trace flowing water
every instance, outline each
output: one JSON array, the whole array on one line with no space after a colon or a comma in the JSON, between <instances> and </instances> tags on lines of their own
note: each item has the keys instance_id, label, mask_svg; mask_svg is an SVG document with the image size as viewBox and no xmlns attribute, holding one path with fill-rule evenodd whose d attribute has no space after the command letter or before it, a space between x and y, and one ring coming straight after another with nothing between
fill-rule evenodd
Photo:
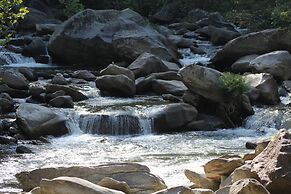
<instances>
[{"instance_id":1,"label":"flowing water","mask_svg":"<svg viewBox=\"0 0 291 194\"><path fill-rule=\"evenodd\" d=\"M131 99L101 97L98 90L89 85L86 87L82 87L84 93L91 97L88 101L78 103L74 109L56 109L71 120L71 133L63 137L50 139L51 143L38 145L24 144L35 153L22 155L14 154L10 154L6 157L0 158L0 192L10 191L21 191L14 176L18 172L48 167L67 166L77 165L90 166L110 162L136 162L147 165L151 169L153 173L163 178L168 186L183 185L190 185L183 173L186 168L200 172L204 171L201 166L207 161L213 158L226 154L241 154L249 152L244 148L247 141L254 141L269 137L276 131L275 126L278 113L272 109L256 108L256 114L246 120L245 127L233 129L223 129L213 132L190 132L171 134L166 134L158 135L151 132L151 123L147 116L153 111L157 111L167 103L158 97L151 97L141 96ZM122 119L115 116L118 115L126 115L134 119L141 128L140 134L136 135L117 135L126 133L128 129L132 127L126 117ZM106 120L110 123L109 130L115 130L115 136L98 134L98 128L100 131L100 115L107 115Z\"/></svg>"},{"instance_id":2,"label":"flowing water","mask_svg":"<svg viewBox=\"0 0 291 194\"><path fill-rule=\"evenodd\" d=\"M282 118L282 112L272 108L255 108L256 114L247 119L243 128L227 129L221 129L217 131L207 132L190 132L158 135L153 133L152 128L151 120L149 116L152 112L157 111L168 103L157 96L138 96L134 98L121 98L101 97L98 90L94 87L94 83L80 85L80 90L89 97L89 100L77 103L74 109L56 109L57 112L66 116L70 121L71 134L58 138L50 138L50 143L46 144L34 145L27 142L21 142L35 153L20 155L16 154L0 155L0 192L21 191L14 176L18 172L31 170L39 168L77 165L90 166L110 162L136 162L147 165L151 169L153 173L163 178L168 186L190 184L182 172L186 169L194 170L198 172L202 172L202 166L206 161L224 154L241 154L249 152L244 148L247 141L255 141L269 137L275 133L278 123L278 119ZM198 43L200 48L207 51L208 54L202 55L193 55L186 49L180 50L184 58L181 61L185 66L197 62L207 64L211 55L218 49L207 42L203 41ZM137 130L134 135L125 135L133 130ZM20 62L13 65L20 66L24 62ZM33 67L37 63L30 63ZM109 133L113 135L100 135ZM16 147L10 147L12 151ZM46 83L40 81L39 84Z\"/></svg>"}]
</instances>

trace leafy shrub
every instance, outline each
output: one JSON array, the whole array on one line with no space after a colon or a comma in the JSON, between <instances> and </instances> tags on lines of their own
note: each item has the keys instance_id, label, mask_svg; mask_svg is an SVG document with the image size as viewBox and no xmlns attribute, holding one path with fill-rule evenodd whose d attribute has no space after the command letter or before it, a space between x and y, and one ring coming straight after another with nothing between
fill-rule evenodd
<instances>
[{"instance_id":1,"label":"leafy shrub","mask_svg":"<svg viewBox=\"0 0 291 194\"><path fill-rule=\"evenodd\" d=\"M0 44L5 44L9 38L10 39L13 36L15 32L15 28L18 22L25 17L25 16L28 12L27 8L22 6L23 0L0 0L0 38L5 40L0 42L2 43Z\"/></svg>"},{"instance_id":2,"label":"leafy shrub","mask_svg":"<svg viewBox=\"0 0 291 194\"><path fill-rule=\"evenodd\" d=\"M60 3L63 4L64 8L64 14L68 17L69 17L83 10L84 10L84 5L78 0L59 0Z\"/></svg>"},{"instance_id":3,"label":"leafy shrub","mask_svg":"<svg viewBox=\"0 0 291 194\"><path fill-rule=\"evenodd\" d=\"M226 73L222 73L224 74L219 78L219 86L224 90L227 95L236 96L237 96L244 93L245 92L249 89L249 85L247 84L242 76L237 74L234 74L227 72Z\"/></svg>"}]
</instances>

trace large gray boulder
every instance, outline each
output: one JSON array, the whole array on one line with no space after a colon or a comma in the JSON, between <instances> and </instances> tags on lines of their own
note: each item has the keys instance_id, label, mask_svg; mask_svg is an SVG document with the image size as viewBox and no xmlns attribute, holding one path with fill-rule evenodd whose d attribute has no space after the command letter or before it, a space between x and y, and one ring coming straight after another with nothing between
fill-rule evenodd
<instances>
[{"instance_id":1,"label":"large gray boulder","mask_svg":"<svg viewBox=\"0 0 291 194\"><path fill-rule=\"evenodd\" d=\"M16 112L16 121L20 130L29 138L33 139L36 138L43 136L51 135L56 136L60 136L66 134L69 130L67 126L67 119L64 117L57 114L50 109L39 105L31 104L21 104L18 108Z\"/></svg>"},{"instance_id":2,"label":"large gray boulder","mask_svg":"<svg viewBox=\"0 0 291 194\"><path fill-rule=\"evenodd\" d=\"M182 80L187 87L188 87L191 92L196 93L202 96L207 99L211 100L215 102L223 102L225 96L223 91L219 85L219 78L222 74L222 73L216 70L202 66L196 65L190 65L183 68L179 71L179 74L182 78Z\"/></svg>"},{"instance_id":3,"label":"large gray boulder","mask_svg":"<svg viewBox=\"0 0 291 194\"><path fill-rule=\"evenodd\" d=\"M179 66L177 64L169 63L166 62L161 60L160 58L152 54L148 53L144 53L141 55L134 61L128 66L128 70L129 68L134 73L136 78L143 77L149 75L153 73L157 73L169 71L177 71L179 70Z\"/></svg>"},{"instance_id":4,"label":"large gray boulder","mask_svg":"<svg viewBox=\"0 0 291 194\"><path fill-rule=\"evenodd\" d=\"M249 65L253 72L264 73L269 73L280 80L287 80L291 78L291 56L289 52L287 51L275 51L259 56L250 62L250 65Z\"/></svg>"},{"instance_id":5,"label":"large gray boulder","mask_svg":"<svg viewBox=\"0 0 291 194\"><path fill-rule=\"evenodd\" d=\"M219 51L217 53L212 60L218 69L223 69L228 67L238 59L244 56L255 54L264 54L273 51L280 50L284 50L291 51L291 44L289 40L291 39L291 30L287 29L269 29L263 31L251 33L241 36L229 42Z\"/></svg>"},{"instance_id":6,"label":"large gray boulder","mask_svg":"<svg viewBox=\"0 0 291 194\"><path fill-rule=\"evenodd\" d=\"M126 60L131 62L138 57L141 53L146 52L152 53L163 59L171 61L177 59L177 52L175 47L165 37L149 26L139 14L129 9L121 10L95 10L87 9L73 16L63 23L53 34L49 42L49 50L54 59L69 64L107 65L113 61L119 61Z\"/></svg>"},{"instance_id":7,"label":"large gray boulder","mask_svg":"<svg viewBox=\"0 0 291 194\"><path fill-rule=\"evenodd\" d=\"M95 82L96 86L103 94L111 96L130 97L134 96L136 92L136 89L135 82L131 79L124 75L106 75L98 77L97 78Z\"/></svg>"},{"instance_id":8,"label":"large gray boulder","mask_svg":"<svg viewBox=\"0 0 291 194\"><path fill-rule=\"evenodd\" d=\"M78 177L96 184L103 179L107 177L120 181L125 182L129 185L131 193L135 193L139 194L144 193L152 193L166 188L166 186L162 179L156 176L151 173L148 167L142 165L131 163L111 163L98 166L86 167L81 166L69 167L50 168L38 169L28 172L22 172L17 174L16 176L21 185L21 187L24 191L28 191L40 185L42 179L53 179L57 177L65 176L70 177Z\"/></svg>"},{"instance_id":9,"label":"large gray boulder","mask_svg":"<svg viewBox=\"0 0 291 194\"><path fill-rule=\"evenodd\" d=\"M278 85L276 81L273 77L272 75L266 73L263 73L259 74L249 74L245 76L244 77L245 81L252 87L256 88L259 92L258 100L257 98L256 101L264 104L275 105L279 103L280 101L278 90Z\"/></svg>"},{"instance_id":10,"label":"large gray boulder","mask_svg":"<svg viewBox=\"0 0 291 194\"><path fill-rule=\"evenodd\" d=\"M194 120L197 116L197 112L196 108L188 104L182 103L175 103L177 104L172 104L166 105L166 106L151 113L149 117L153 120L153 127L155 132L162 133L166 133L185 130L183 127L184 127L190 122Z\"/></svg>"}]
</instances>

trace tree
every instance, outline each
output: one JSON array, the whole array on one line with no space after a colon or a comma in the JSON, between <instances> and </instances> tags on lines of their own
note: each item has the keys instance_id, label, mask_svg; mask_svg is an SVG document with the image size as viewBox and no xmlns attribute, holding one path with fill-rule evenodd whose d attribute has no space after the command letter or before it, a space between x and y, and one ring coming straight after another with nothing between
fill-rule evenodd
<instances>
[{"instance_id":1,"label":"tree","mask_svg":"<svg viewBox=\"0 0 291 194\"><path fill-rule=\"evenodd\" d=\"M0 0L0 38L5 39L4 44L7 40L13 36L15 32L15 28L19 20L23 19L28 12L27 8L22 6L23 0ZM2 43L3 45L3 40Z\"/></svg>"}]
</instances>

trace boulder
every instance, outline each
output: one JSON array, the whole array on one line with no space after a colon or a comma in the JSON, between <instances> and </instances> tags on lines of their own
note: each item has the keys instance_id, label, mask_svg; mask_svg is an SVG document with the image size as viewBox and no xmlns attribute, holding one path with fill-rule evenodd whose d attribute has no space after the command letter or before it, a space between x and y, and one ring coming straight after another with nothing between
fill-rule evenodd
<instances>
[{"instance_id":1,"label":"boulder","mask_svg":"<svg viewBox=\"0 0 291 194\"><path fill-rule=\"evenodd\" d=\"M168 65L161 60L161 59L154 55L149 53L144 53L138 57L135 61L128 66L128 70L129 69L134 73L136 78L142 77L155 73L165 72L173 70L171 67L167 66Z\"/></svg>"},{"instance_id":2,"label":"boulder","mask_svg":"<svg viewBox=\"0 0 291 194\"><path fill-rule=\"evenodd\" d=\"M38 79L37 75L36 75L32 69L28 68L24 68L26 67L22 68L19 68L18 71L29 81L37 81Z\"/></svg>"},{"instance_id":3,"label":"boulder","mask_svg":"<svg viewBox=\"0 0 291 194\"><path fill-rule=\"evenodd\" d=\"M48 103L53 99L58 97L65 96L66 95L65 91L61 90L57 91L53 93L51 93L45 94L44 98L47 103ZM42 94L41 97L43 96Z\"/></svg>"},{"instance_id":4,"label":"boulder","mask_svg":"<svg viewBox=\"0 0 291 194\"><path fill-rule=\"evenodd\" d=\"M52 84L63 85L68 85L69 82L68 82L66 78L64 78L64 76L62 74L58 73L52 78L51 82Z\"/></svg>"},{"instance_id":5,"label":"boulder","mask_svg":"<svg viewBox=\"0 0 291 194\"><path fill-rule=\"evenodd\" d=\"M71 96L57 96L59 97L53 98L53 99L49 101L49 105L53 107L62 108L74 108L74 105L73 100Z\"/></svg>"},{"instance_id":6,"label":"boulder","mask_svg":"<svg viewBox=\"0 0 291 194\"><path fill-rule=\"evenodd\" d=\"M232 64L238 59L244 56L255 54L262 54L278 50L286 50L291 51L291 43L290 45L291 31L288 29L270 29L262 31L251 33L241 36L229 42L219 51L217 53L212 60L217 69L224 69L228 67Z\"/></svg>"},{"instance_id":7,"label":"boulder","mask_svg":"<svg viewBox=\"0 0 291 194\"><path fill-rule=\"evenodd\" d=\"M287 130L280 130L278 134L274 137L265 149L252 161L251 166L251 170L257 173L260 179L262 184L266 187L271 194L276 194L278 193L283 194L287 194L291 193L291 168L290 164L291 158L291 133Z\"/></svg>"},{"instance_id":8,"label":"boulder","mask_svg":"<svg viewBox=\"0 0 291 194\"><path fill-rule=\"evenodd\" d=\"M190 130L193 131L213 131L219 129L225 128L225 124L224 124L223 120L222 120L218 117L210 115L202 114L198 114L197 120L195 121L190 122L185 128Z\"/></svg>"},{"instance_id":9,"label":"boulder","mask_svg":"<svg viewBox=\"0 0 291 194\"><path fill-rule=\"evenodd\" d=\"M187 20L192 22L194 23L200 21L200 20L208 17L209 15L210 14L206 11L201 9L193 9L188 12Z\"/></svg>"},{"instance_id":10,"label":"boulder","mask_svg":"<svg viewBox=\"0 0 291 194\"><path fill-rule=\"evenodd\" d=\"M61 90L65 92L65 94L71 96L74 102L76 102L86 100L89 98L82 93L78 91L75 87L69 86L65 86L54 84L49 84L45 86L46 90L46 93L53 93L57 91L59 91Z\"/></svg>"},{"instance_id":11,"label":"boulder","mask_svg":"<svg viewBox=\"0 0 291 194\"><path fill-rule=\"evenodd\" d=\"M195 41L192 39L184 38L180 36L176 35L171 35L168 37L171 42L179 48L189 48L196 45Z\"/></svg>"},{"instance_id":12,"label":"boulder","mask_svg":"<svg viewBox=\"0 0 291 194\"><path fill-rule=\"evenodd\" d=\"M224 28L233 31L235 31L235 26L231 23L227 22L222 15L218 12L210 12L207 17L200 20L194 23L201 28L207 26L213 26L219 28Z\"/></svg>"},{"instance_id":13,"label":"boulder","mask_svg":"<svg viewBox=\"0 0 291 194\"><path fill-rule=\"evenodd\" d=\"M11 88L6 84L0 84L0 93L6 93L10 95L11 97L16 98L24 98L29 97L29 92L26 90L20 90Z\"/></svg>"},{"instance_id":14,"label":"boulder","mask_svg":"<svg viewBox=\"0 0 291 194\"><path fill-rule=\"evenodd\" d=\"M25 46L22 52L23 55L26 56L31 57L35 57L33 58L43 55L47 55L48 53L46 43L40 38L35 38L31 43Z\"/></svg>"},{"instance_id":15,"label":"boulder","mask_svg":"<svg viewBox=\"0 0 291 194\"><path fill-rule=\"evenodd\" d=\"M179 5L181 3L173 0L168 0L167 2L166 0L163 6L159 11L152 16L151 15L151 20L155 21L153 22L158 22L164 24L169 23L173 23L177 18L177 13L180 11L177 8Z\"/></svg>"},{"instance_id":16,"label":"boulder","mask_svg":"<svg viewBox=\"0 0 291 194\"><path fill-rule=\"evenodd\" d=\"M29 91L29 93L33 99L38 100L43 100L41 96L41 94L45 93L45 88L43 86L39 85L32 85L34 86L30 86Z\"/></svg>"},{"instance_id":17,"label":"boulder","mask_svg":"<svg viewBox=\"0 0 291 194\"><path fill-rule=\"evenodd\" d=\"M135 76L133 72L130 70L126 68L122 67L112 64L109 65L109 66L101 71L100 72L101 77L103 75L124 75L131 79L131 80L135 80Z\"/></svg>"},{"instance_id":18,"label":"boulder","mask_svg":"<svg viewBox=\"0 0 291 194\"><path fill-rule=\"evenodd\" d=\"M16 114L16 121L19 129L28 137L32 139L37 138L43 136L51 135L56 136L60 136L66 134L69 130L66 124L67 124L67 119L55 113L50 109L39 105L31 104L27 104L25 103L20 105L17 109Z\"/></svg>"},{"instance_id":19,"label":"boulder","mask_svg":"<svg viewBox=\"0 0 291 194\"><path fill-rule=\"evenodd\" d=\"M283 87L290 93L291 93L291 81L284 81L283 83Z\"/></svg>"},{"instance_id":20,"label":"boulder","mask_svg":"<svg viewBox=\"0 0 291 194\"><path fill-rule=\"evenodd\" d=\"M9 95L10 94L4 93L0 93L0 114L3 114L11 112L14 110L14 106L15 102L13 100Z\"/></svg>"},{"instance_id":21,"label":"boulder","mask_svg":"<svg viewBox=\"0 0 291 194\"><path fill-rule=\"evenodd\" d=\"M225 28L220 28L213 26L209 25L211 26L206 26L195 31L202 36L209 37L211 42L215 45L223 45L229 41L239 36L241 34L234 30L229 30Z\"/></svg>"},{"instance_id":22,"label":"boulder","mask_svg":"<svg viewBox=\"0 0 291 194\"><path fill-rule=\"evenodd\" d=\"M259 90L259 95L257 100L255 101L258 102L259 102L263 104L274 105L278 104L280 101L280 99L278 91L278 85L276 81L273 77L272 75L266 73L262 73L260 74L249 74L245 76L244 77L245 81L252 87L257 88L255 89Z\"/></svg>"},{"instance_id":23,"label":"boulder","mask_svg":"<svg viewBox=\"0 0 291 194\"><path fill-rule=\"evenodd\" d=\"M178 187L174 187L166 189L153 193L154 194L194 194L191 188L184 186L176 186Z\"/></svg>"},{"instance_id":24,"label":"boulder","mask_svg":"<svg viewBox=\"0 0 291 194\"><path fill-rule=\"evenodd\" d=\"M32 8L28 8L29 12L28 13L25 17L24 20L23 19L18 27L18 29L27 31L28 30L35 31L36 29L36 25L39 24L60 24L61 22L60 20L54 19L54 18L39 10Z\"/></svg>"},{"instance_id":25,"label":"boulder","mask_svg":"<svg viewBox=\"0 0 291 194\"><path fill-rule=\"evenodd\" d=\"M0 136L0 145L13 145L17 144L17 139L14 138L9 136Z\"/></svg>"},{"instance_id":26,"label":"boulder","mask_svg":"<svg viewBox=\"0 0 291 194\"><path fill-rule=\"evenodd\" d=\"M240 58L232 64L231 69L234 73L240 73L251 72L252 70L250 66L250 62L259 56L259 55L254 54L252 55L248 55Z\"/></svg>"},{"instance_id":27,"label":"boulder","mask_svg":"<svg viewBox=\"0 0 291 194\"><path fill-rule=\"evenodd\" d=\"M112 96L131 97L135 95L136 91L136 89L134 81L124 75L105 75L103 76L97 77L96 81L95 82L96 86L103 94Z\"/></svg>"},{"instance_id":28,"label":"boulder","mask_svg":"<svg viewBox=\"0 0 291 194\"><path fill-rule=\"evenodd\" d=\"M152 88L154 92L154 93L159 94L172 94L176 96L181 96L183 95L186 90L187 92L187 88L183 83L183 82L175 80L170 81L168 80L161 80L157 79L152 81Z\"/></svg>"},{"instance_id":29,"label":"boulder","mask_svg":"<svg viewBox=\"0 0 291 194\"><path fill-rule=\"evenodd\" d=\"M219 181L216 181L206 178L205 175L200 174L189 170L185 170L185 172L184 172L186 177L199 188L202 188L216 190L219 188Z\"/></svg>"},{"instance_id":30,"label":"boulder","mask_svg":"<svg viewBox=\"0 0 291 194\"><path fill-rule=\"evenodd\" d=\"M221 188L214 193L215 194L229 194L230 190L230 186L225 187Z\"/></svg>"},{"instance_id":31,"label":"boulder","mask_svg":"<svg viewBox=\"0 0 291 194\"><path fill-rule=\"evenodd\" d=\"M14 72L7 70L0 70L0 76L2 83L7 84L8 87L19 90L27 90L29 86L29 84L25 77L20 73L15 71L16 72Z\"/></svg>"},{"instance_id":32,"label":"boulder","mask_svg":"<svg viewBox=\"0 0 291 194\"><path fill-rule=\"evenodd\" d=\"M39 35L44 35L53 34L53 32L61 25L59 24L37 24L35 25L36 29L36 33Z\"/></svg>"},{"instance_id":33,"label":"boulder","mask_svg":"<svg viewBox=\"0 0 291 194\"><path fill-rule=\"evenodd\" d=\"M181 69L178 74L181 76L182 80L191 92L196 93L202 96L207 99L211 100L215 102L223 102L225 97L224 93L220 86L219 85L219 77L223 74L213 69L202 66L196 65L190 65Z\"/></svg>"},{"instance_id":34,"label":"boulder","mask_svg":"<svg viewBox=\"0 0 291 194\"><path fill-rule=\"evenodd\" d=\"M250 62L250 67L252 71L252 72L265 73L269 73L279 80L287 80L291 78L291 56L289 52L287 51L275 51L259 56Z\"/></svg>"},{"instance_id":35,"label":"boulder","mask_svg":"<svg viewBox=\"0 0 291 194\"><path fill-rule=\"evenodd\" d=\"M142 16L135 12L129 9L121 10L95 10L87 9L73 16L63 23L53 34L49 42L49 50L54 59L67 64L107 65L113 61L121 61L125 60L131 62L144 52L152 53L165 60L177 60L177 53L176 49L166 38L151 27L147 25Z\"/></svg>"},{"instance_id":36,"label":"boulder","mask_svg":"<svg viewBox=\"0 0 291 194\"><path fill-rule=\"evenodd\" d=\"M173 71L169 71L167 72L157 73L153 73L146 77L142 77L136 80L136 86L137 92L138 94L142 94L149 93L153 91L152 84L153 81L158 79L159 80L167 80L169 81L174 80L181 81L180 75L179 77L177 74L178 73Z\"/></svg>"},{"instance_id":37,"label":"boulder","mask_svg":"<svg viewBox=\"0 0 291 194\"><path fill-rule=\"evenodd\" d=\"M30 149L24 146L17 146L16 149L16 153L21 154L28 154L33 153Z\"/></svg>"},{"instance_id":38,"label":"boulder","mask_svg":"<svg viewBox=\"0 0 291 194\"><path fill-rule=\"evenodd\" d=\"M126 182L122 181L118 181L114 179L107 177L104 178L100 181L97 183L97 185L111 189L118 190L116 191L121 191L127 194L130 194L130 188Z\"/></svg>"},{"instance_id":39,"label":"boulder","mask_svg":"<svg viewBox=\"0 0 291 194\"><path fill-rule=\"evenodd\" d=\"M243 179L241 180L236 182L230 187L230 191L229 194L270 194L268 191L261 183L254 179Z\"/></svg>"},{"instance_id":40,"label":"boulder","mask_svg":"<svg viewBox=\"0 0 291 194\"><path fill-rule=\"evenodd\" d=\"M124 194L123 192L99 186L90 182L86 180L74 177L59 177L51 180L43 179L40 184L40 193L45 194L68 194L66 193L75 194L81 194L79 193L86 194Z\"/></svg>"},{"instance_id":41,"label":"boulder","mask_svg":"<svg viewBox=\"0 0 291 194\"><path fill-rule=\"evenodd\" d=\"M163 100L164 100L175 103L180 102L181 102L181 99L178 97L171 94L163 94L162 96Z\"/></svg>"},{"instance_id":42,"label":"boulder","mask_svg":"<svg viewBox=\"0 0 291 194\"><path fill-rule=\"evenodd\" d=\"M82 79L88 81L94 81L96 78L96 76L89 71L87 70L77 70L79 71L75 71L72 75L73 78Z\"/></svg>"},{"instance_id":43,"label":"boulder","mask_svg":"<svg viewBox=\"0 0 291 194\"><path fill-rule=\"evenodd\" d=\"M207 178L216 180L220 180L221 178L221 176L228 176L237 168L243 165L244 163L244 162L241 157L237 156L234 156L227 155L214 159L208 162L204 165L204 170Z\"/></svg>"},{"instance_id":44,"label":"boulder","mask_svg":"<svg viewBox=\"0 0 291 194\"><path fill-rule=\"evenodd\" d=\"M184 130L184 128L187 124L195 119L197 115L197 112L196 108L188 104L182 103L175 103L177 104L172 104L166 105L162 108L154 111L150 113L149 117L152 119L154 132L163 133L178 131Z\"/></svg>"},{"instance_id":45,"label":"boulder","mask_svg":"<svg viewBox=\"0 0 291 194\"><path fill-rule=\"evenodd\" d=\"M150 193L158 191L166 188L165 183L158 177L150 173L150 171L148 167L142 165L131 163L112 163L98 166L86 167L79 166L73 167L46 168L42 169L38 169L28 172L22 172L17 174L16 176L21 185L21 187L24 191L28 191L34 188L40 186L41 179L53 179L60 176L77 177L91 182L92 183L97 183L103 179L109 177L122 182L126 182L129 186L131 190L131 193Z\"/></svg>"}]
</instances>

